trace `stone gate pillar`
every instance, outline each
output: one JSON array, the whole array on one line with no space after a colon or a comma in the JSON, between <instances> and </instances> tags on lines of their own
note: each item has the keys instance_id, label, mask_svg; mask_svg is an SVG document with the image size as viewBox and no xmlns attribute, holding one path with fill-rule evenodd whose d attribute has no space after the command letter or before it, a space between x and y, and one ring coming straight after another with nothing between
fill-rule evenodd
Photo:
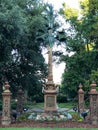
<instances>
[{"instance_id":1,"label":"stone gate pillar","mask_svg":"<svg viewBox=\"0 0 98 130\"><path fill-rule=\"evenodd\" d=\"M2 113L2 120L1 121L2 125L10 125L11 121L11 109L10 105L11 107L10 103L10 99L12 94L9 89L10 86L8 82L5 82L4 89L5 89L3 93L2 94L3 100Z\"/></svg>"},{"instance_id":2,"label":"stone gate pillar","mask_svg":"<svg viewBox=\"0 0 98 130\"><path fill-rule=\"evenodd\" d=\"M97 123L98 125L98 91L97 93L95 86L96 88L96 83L93 81L91 85L90 84L91 88L91 89L89 93L90 97L90 119L91 123L96 125Z\"/></svg>"},{"instance_id":3,"label":"stone gate pillar","mask_svg":"<svg viewBox=\"0 0 98 130\"><path fill-rule=\"evenodd\" d=\"M84 92L82 88L82 84L79 85L78 96L78 111L79 113L83 112L84 108Z\"/></svg>"},{"instance_id":4,"label":"stone gate pillar","mask_svg":"<svg viewBox=\"0 0 98 130\"><path fill-rule=\"evenodd\" d=\"M21 88L20 90L19 88L17 95L17 110L18 114L22 114L23 113L23 109L24 97L24 93Z\"/></svg>"}]
</instances>

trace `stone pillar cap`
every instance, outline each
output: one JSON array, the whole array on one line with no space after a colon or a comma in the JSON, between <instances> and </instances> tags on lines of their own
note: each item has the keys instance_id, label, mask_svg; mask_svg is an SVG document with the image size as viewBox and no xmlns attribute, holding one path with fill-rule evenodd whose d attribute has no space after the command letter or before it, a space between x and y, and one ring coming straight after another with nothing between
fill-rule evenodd
<instances>
[{"instance_id":1,"label":"stone pillar cap","mask_svg":"<svg viewBox=\"0 0 98 130\"><path fill-rule=\"evenodd\" d=\"M80 82L79 87L78 93L84 93L83 89L81 88L83 87L81 83Z\"/></svg>"},{"instance_id":2,"label":"stone pillar cap","mask_svg":"<svg viewBox=\"0 0 98 130\"><path fill-rule=\"evenodd\" d=\"M96 91L96 86L97 86L95 82L96 81L92 81L91 86L90 84L91 87L90 94L98 94L97 89Z\"/></svg>"},{"instance_id":3,"label":"stone pillar cap","mask_svg":"<svg viewBox=\"0 0 98 130\"><path fill-rule=\"evenodd\" d=\"M9 82L7 81L5 81L4 88L4 92L10 92L9 88L10 88Z\"/></svg>"},{"instance_id":4,"label":"stone pillar cap","mask_svg":"<svg viewBox=\"0 0 98 130\"><path fill-rule=\"evenodd\" d=\"M97 86L95 82L96 81L92 81L91 85L89 85L93 88Z\"/></svg>"},{"instance_id":5,"label":"stone pillar cap","mask_svg":"<svg viewBox=\"0 0 98 130\"><path fill-rule=\"evenodd\" d=\"M5 85L4 85L6 90L10 88L9 82L7 80L5 83Z\"/></svg>"}]
</instances>

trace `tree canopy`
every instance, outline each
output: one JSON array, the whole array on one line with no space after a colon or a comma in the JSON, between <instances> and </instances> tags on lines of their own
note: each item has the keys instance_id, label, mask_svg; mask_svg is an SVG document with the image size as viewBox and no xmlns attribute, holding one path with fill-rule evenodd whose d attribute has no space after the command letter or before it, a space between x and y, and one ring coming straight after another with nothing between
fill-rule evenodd
<instances>
[{"instance_id":1,"label":"tree canopy","mask_svg":"<svg viewBox=\"0 0 98 130\"><path fill-rule=\"evenodd\" d=\"M68 7L64 2L63 7L60 11L59 15L62 15L68 25L67 28L59 28L62 26L61 22L57 20L58 12L54 12L53 6L48 4L44 4L43 1L39 0L0 0L0 85L2 86L7 79L10 83L12 91L15 95L19 87L22 86L22 89L27 91L29 95L33 100L37 97L42 97L42 93L41 89L45 82L47 75L47 65L43 56L42 53L43 48L46 48L48 44L52 47L54 43L58 45L62 44L67 48L63 51L70 53L73 52L73 55L61 55L61 52L52 53L57 56L60 56L60 61L66 62L66 66L62 77L61 91L65 94L69 97L74 98L77 92L79 84L82 83L86 91L86 85L93 79L97 80L98 63L96 59L98 58L98 0L80 0L80 9L79 11L75 9Z\"/></svg>"},{"instance_id":2,"label":"tree canopy","mask_svg":"<svg viewBox=\"0 0 98 130\"><path fill-rule=\"evenodd\" d=\"M29 0L21 0L23 1L17 0L1 0L0 3L0 69L0 82L1 86L3 84L5 80L8 80L10 83L12 91L15 93L17 89L21 85L23 89L27 89L30 96L39 92L40 92L46 76L47 68L45 61L41 52L42 52L42 47L41 42L37 41L36 38L39 34L38 30L43 27L44 20L42 14L42 13L45 9L45 5L40 1L39 0L35 1Z\"/></svg>"},{"instance_id":3,"label":"tree canopy","mask_svg":"<svg viewBox=\"0 0 98 130\"><path fill-rule=\"evenodd\" d=\"M62 41L61 37L58 34L62 32L56 30L60 27L60 23L56 20L57 12L53 11L53 6L48 4L44 4L43 1L39 0L9 0L0 0L0 85L3 86L3 83L7 80L8 80L11 86L11 90L13 94L14 98L16 95L16 93L21 86L23 88L22 89L27 91L30 97L34 100L35 100L35 98L39 96L39 100L41 100L42 94L42 87L45 83L45 82L47 75L47 65L43 56L42 53L43 48L46 48L48 44L53 44L54 43L50 43L48 42L52 40L50 39L49 41L49 31L50 27L49 18L50 16L50 20L52 20L51 24L53 25L51 29L52 31L52 37L58 42L56 43L61 43L58 41Z\"/></svg>"},{"instance_id":4,"label":"tree canopy","mask_svg":"<svg viewBox=\"0 0 98 130\"><path fill-rule=\"evenodd\" d=\"M63 16L65 20L65 22L69 23L69 27L66 30L66 51L71 52L73 52L73 55L69 56L70 55L65 55L61 58L66 64L65 70L63 75L62 78L62 89L66 90L65 91L65 95L67 93L70 98L75 97L76 94L78 89L79 83L82 83L85 89L86 86L85 85L86 81L90 80L90 79L89 75L93 72L91 71L97 71L98 65L98 63L96 59L98 55L98 51L97 47L98 43L98 29L97 31L98 25L98 1L96 0L80 0L80 11L76 10L77 9L68 8L66 4L64 2L63 9L60 10L60 12Z\"/></svg>"}]
</instances>

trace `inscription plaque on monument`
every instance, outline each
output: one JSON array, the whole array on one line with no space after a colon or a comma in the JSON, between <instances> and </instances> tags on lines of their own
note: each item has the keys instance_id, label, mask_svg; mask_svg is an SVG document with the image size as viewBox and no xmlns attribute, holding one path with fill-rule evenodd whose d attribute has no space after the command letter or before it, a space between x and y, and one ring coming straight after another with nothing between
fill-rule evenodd
<instances>
[{"instance_id":1,"label":"inscription plaque on monument","mask_svg":"<svg viewBox=\"0 0 98 130\"><path fill-rule=\"evenodd\" d=\"M55 97L53 96L47 96L46 99L47 100L46 105L48 107L54 107L55 106L54 102L55 104Z\"/></svg>"}]
</instances>

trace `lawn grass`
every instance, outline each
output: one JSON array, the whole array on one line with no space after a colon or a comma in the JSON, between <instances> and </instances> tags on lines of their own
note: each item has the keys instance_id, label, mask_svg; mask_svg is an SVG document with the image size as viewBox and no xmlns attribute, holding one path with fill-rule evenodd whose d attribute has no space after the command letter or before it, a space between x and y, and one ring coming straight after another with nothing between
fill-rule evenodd
<instances>
[{"instance_id":1,"label":"lawn grass","mask_svg":"<svg viewBox=\"0 0 98 130\"><path fill-rule=\"evenodd\" d=\"M58 107L61 108L72 108L78 105L77 104L76 102L68 102L66 103L58 103Z\"/></svg>"},{"instance_id":2,"label":"lawn grass","mask_svg":"<svg viewBox=\"0 0 98 130\"><path fill-rule=\"evenodd\" d=\"M74 108L72 107L77 106L77 102L68 102L64 103L57 103L58 107L61 108ZM28 103L25 105L31 108L43 108L44 107L44 103Z\"/></svg>"},{"instance_id":3,"label":"lawn grass","mask_svg":"<svg viewBox=\"0 0 98 130\"><path fill-rule=\"evenodd\" d=\"M24 128L26 127L22 128L0 128L0 130L98 130L98 128L31 128L33 127L29 128Z\"/></svg>"},{"instance_id":4,"label":"lawn grass","mask_svg":"<svg viewBox=\"0 0 98 130\"><path fill-rule=\"evenodd\" d=\"M44 108L44 103L37 103L27 102L25 105L30 108Z\"/></svg>"}]
</instances>

